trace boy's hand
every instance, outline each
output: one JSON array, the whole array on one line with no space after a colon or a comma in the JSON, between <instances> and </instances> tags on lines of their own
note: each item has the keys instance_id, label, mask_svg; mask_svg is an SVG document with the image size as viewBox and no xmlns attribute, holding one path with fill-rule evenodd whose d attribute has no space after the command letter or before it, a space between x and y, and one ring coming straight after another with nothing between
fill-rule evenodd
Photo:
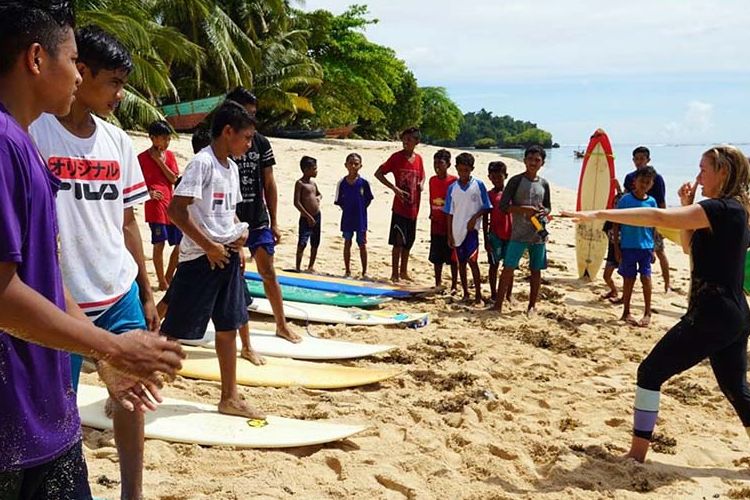
<instances>
[{"instance_id":1,"label":"boy's hand","mask_svg":"<svg viewBox=\"0 0 750 500\"><path fill-rule=\"evenodd\" d=\"M221 270L229 261L229 254L224 245L215 242L211 242L211 246L207 249L205 249L206 255L208 259L212 270L218 266Z\"/></svg>"},{"instance_id":2,"label":"boy's hand","mask_svg":"<svg viewBox=\"0 0 750 500\"><path fill-rule=\"evenodd\" d=\"M314 227L316 223L316 221L314 217L310 216L306 216L307 218L308 224L310 227Z\"/></svg>"},{"instance_id":3,"label":"boy's hand","mask_svg":"<svg viewBox=\"0 0 750 500\"><path fill-rule=\"evenodd\" d=\"M236 252L241 253L244 247L247 240L249 234L249 230L244 230L242 234L234 241L229 245L232 251Z\"/></svg>"},{"instance_id":4,"label":"boy's hand","mask_svg":"<svg viewBox=\"0 0 750 500\"><path fill-rule=\"evenodd\" d=\"M115 353L102 360L108 363L117 370L125 374L138 379L149 379L154 380L158 372L164 373L169 377L174 377L181 366L181 360L186 358L181 346L177 343L154 333L141 330L133 330L120 335L115 335L114 339L118 346Z\"/></svg>"},{"instance_id":5,"label":"boy's hand","mask_svg":"<svg viewBox=\"0 0 750 500\"><path fill-rule=\"evenodd\" d=\"M399 197L405 202L409 202L410 200L410 196L409 192L394 186L394 193Z\"/></svg>"},{"instance_id":6,"label":"boy's hand","mask_svg":"<svg viewBox=\"0 0 750 500\"><path fill-rule=\"evenodd\" d=\"M470 231L474 230L475 229L476 221L476 217L474 216L468 221L467 226L467 230Z\"/></svg>"},{"instance_id":7,"label":"boy's hand","mask_svg":"<svg viewBox=\"0 0 750 500\"><path fill-rule=\"evenodd\" d=\"M147 326L149 331L156 333L158 333L160 326L160 318L155 304L153 298L151 298L142 303L145 318Z\"/></svg>"},{"instance_id":8,"label":"boy's hand","mask_svg":"<svg viewBox=\"0 0 750 500\"><path fill-rule=\"evenodd\" d=\"M455 242L452 234L449 234L448 237L448 243L449 247L454 248L455 248Z\"/></svg>"},{"instance_id":9,"label":"boy's hand","mask_svg":"<svg viewBox=\"0 0 750 500\"><path fill-rule=\"evenodd\" d=\"M144 412L148 410L153 411L157 409L157 404L163 401L159 390L163 384L162 380L158 377L151 379L137 379L124 375L115 369L111 364L101 360L97 364L97 371L101 380L105 383L110 394L120 405L128 411L137 411Z\"/></svg>"},{"instance_id":10,"label":"boy's hand","mask_svg":"<svg viewBox=\"0 0 750 500\"><path fill-rule=\"evenodd\" d=\"M244 247L239 249L240 265L241 271L244 275L246 269L247 261L246 255L245 252Z\"/></svg>"},{"instance_id":11,"label":"boy's hand","mask_svg":"<svg viewBox=\"0 0 750 500\"><path fill-rule=\"evenodd\" d=\"M165 153L150 147L149 152L150 156L155 160L164 162L166 156Z\"/></svg>"},{"instance_id":12,"label":"boy's hand","mask_svg":"<svg viewBox=\"0 0 750 500\"><path fill-rule=\"evenodd\" d=\"M148 190L151 199L154 200L163 200L164 196L160 191L156 190Z\"/></svg>"},{"instance_id":13,"label":"boy's hand","mask_svg":"<svg viewBox=\"0 0 750 500\"><path fill-rule=\"evenodd\" d=\"M278 245L281 241L281 234L279 230L277 225L274 223L271 227L271 231L273 235L276 244Z\"/></svg>"}]
</instances>

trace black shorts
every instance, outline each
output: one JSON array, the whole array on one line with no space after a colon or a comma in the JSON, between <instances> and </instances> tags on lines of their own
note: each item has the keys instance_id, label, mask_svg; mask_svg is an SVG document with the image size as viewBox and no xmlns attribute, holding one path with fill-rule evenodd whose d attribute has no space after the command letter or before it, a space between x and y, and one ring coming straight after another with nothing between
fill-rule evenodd
<instances>
[{"instance_id":1,"label":"black shorts","mask_svg":"<svg viewBox=\"0 0 750 500\"><path fill-rule=\"evenodd\" d=\"M605 263L606 267L612 267L616 268L620 266L617 260L616 260L614 244L610 242L608 245L608 249L607 254L605 259Z\"/></svg>"},{"instance_id":2,"label":"black shorts","mask_svg":"<svg viewBox=\"0 0 750 500\"><path fill-rule=\"evenodd\" d=\"M410 250L415 242L416 234L416 220L399 215L394 212L392 216L388 243L393 246L396 246L399 236L405 249Z\"/></svg>"},{"instance_id":3,"label":"black shorts","mask_svg":"<svg viewBox=\"0 0 750 500\"><path fill-rule=\"evenodd\" d=\"M431 236L429 254L428 260L434 264L451 264L453 250L448 243L448 239L446 235L432 234Z\"/></svg>"},{"instance_id":4,"label":"black shorts","mask_svg":"<svg viewBox=\"0 0 750 500\"><path fill-rule=\"evenodd\" d=\"M246 287L239 268L239 254L232 252L229 263L222 269L217 267L211 271L209 261L205 255L178 265L173 279L170 285L167 314L161 327L162 333L175 338L187 340L198 340L204 337L209 320L213 321L216 331L229 331L238 329L248 321Z\"/></svg>"},{"instance_id":5,"label":"black shorts","mask_svg":"<svg viewBox=\"0 0 750 500\"><path fill-rule=\"evenodd\" d=\"M51 461L31 468L14 471L0 471L0 499L32 499L36 500L57 499L79 499L88 500L92 498L88 480L88 472L82 449L82 444L79 440L59 457Z\"/></svg>"},{"instance_id":6,"label":"black shorts","mask_svg":"<svg viewBox=\"0 0 750 500\"><path fill-rule=\"evenodd\" d=\"M320 244L321 238L321 211L315 217L315 226L310 227L309 223L305 217L300 217L298 225L298 247L306 248L308 240L313 248L317 248Z\"/></svg>"}]
</instances>

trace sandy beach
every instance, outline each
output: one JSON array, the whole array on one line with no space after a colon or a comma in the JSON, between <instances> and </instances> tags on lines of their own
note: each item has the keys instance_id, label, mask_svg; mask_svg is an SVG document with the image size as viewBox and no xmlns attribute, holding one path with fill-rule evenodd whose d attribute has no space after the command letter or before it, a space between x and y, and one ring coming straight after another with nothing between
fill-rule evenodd
<instances>
[{"instance_id":1,"label":"sandy beach","mask_svg":"<svg viewBox=\"0 0 750 500\"><path fill-rule=\"evenodd\" d=\"M665 384L653 451L644 466L620 460L630 441L636 368L658 338L681 316L688 286L688 260L674 244L666 243L676 290L665 295L657 264L654 277L654 314L650 328L629 327L618 320L622 308L599 300L604 282L589 284L577 280L573 223L556 217L550 224L549 262L536 318L524 316L528 290L525 267L516 274L515 304L503 314L463 305L446 294L418 301L387 303L384 309L430 312L430 325L416 330L393 327L295 326L322 337L400 346L391 353L345 363L351 366L399 367L404 374L382 383L351 390L322 391L302 389L240 388L245 397L271 415L367 424L368 430L344 441L315 447L266 451L214 448L147 440L145 447L144 489L147 499L337 498L410 499L592 498L701 498L750 498L750 443L736 415L719 390L707 362ZM344 274L339 210L333 203L336 182L345 175L344 158L351 151L363 155L362 175L370 180L375 198L369 210L368 246L371 276L385 280L390 274L390 248L387 239L392 193L374 179L374 169L400 148L398 143L335 140L305 141L271 139L278 164L274 170L279 188L279 224L284 238L276 251L278 268L294 266L298 213L292 203L294 181L300 176L299 159L304 154L318 158L318 183L322 196L323 237L316 268L327 273ZM112 433L84 429L85 451L94 495L107 498L119 497L119 471ZM419 284L433 285L432 265L427 260L429 243L428 198L423 193L416 241L409 270ZM219 384L179 378L163 391L167 396L209 403L218 402ZM553 213L575 208L575 192L552 186ZM171 146L182 169L192 156L189 136L180 136ZM475 174L487 183L486 165L498 155L479 151ZM435 147L419 146L429 179ZM149 230L143 224L142 235L154 286ZM138 153L150 145L147 136L132 134ZM639 283L634 294L634 315L642 313L642 296ZM483 292L488 296L486 256L482 253ZM523 164L508 159L511 175L522 171ZM271 329L273 324L253 316L253 326ZM98 383L95 374L85 374L82 383ZM356 249L352 261L355 274L360 270ZM618 165L620 178L632 166Z\"/></svg>"}]
</instances>

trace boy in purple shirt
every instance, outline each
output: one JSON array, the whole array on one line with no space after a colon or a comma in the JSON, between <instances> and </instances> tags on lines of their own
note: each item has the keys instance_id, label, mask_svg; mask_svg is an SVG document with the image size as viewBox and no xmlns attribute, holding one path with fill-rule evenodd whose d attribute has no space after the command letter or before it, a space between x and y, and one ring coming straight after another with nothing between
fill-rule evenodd
<instances>
[{"instance_id":1,"label":"boy in purple shirt","mask_svg":"<svg viewBox=\"0 0 750 500\"><path fill-rule=\"evenodd\" d=\"M75 65L77 53L73 30L73 12L68 3L58 3L52 8L35 7L27 2L3 2L0 6L0 400L5 408L0 423L0 492L4 498L90 498L86 467L82 452L80 426L71 379L69 355L62 350L76 352L99 359L100 374L117 400L130 409L155 408L146 395L150 391L159 402L158 387L152 382L159 371L174 374L180 365L181 349L177 344L137 331L116 337L94 326L69 297L64 287L58 262L56 217L54 195L60 182L48 172L28 134L28 125L43 112L65 114L69 111L80 77ZM112 368L131 374L134 378L120 377Z\"/></svg>"},{"instance_id":2,"label":"boy in purple shirt","mask_svg":"<svg viewBox=\"0 0 750 500\"><path fill-rule=\"evenodd\" d=\"M344 250L345 276L351 276L351 269L350 265L352 240L356 231L356 240L359 248L363 277L367 277L367 250L366 246L367 220L367 209L374 198L371 189L369 182L358 174L362 164L361 156L357 153L351 153L346 157L345 166L349 174L341 179L337 185L334 204L338 205L342 210L341 223L341 230L345 241Z\"/></svg>"}]
</instances>

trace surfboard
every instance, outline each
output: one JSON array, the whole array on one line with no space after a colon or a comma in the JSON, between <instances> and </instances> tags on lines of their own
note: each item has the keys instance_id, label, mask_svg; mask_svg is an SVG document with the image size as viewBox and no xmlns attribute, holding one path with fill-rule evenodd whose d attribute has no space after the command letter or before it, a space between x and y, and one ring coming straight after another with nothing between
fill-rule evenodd
<instances>
[{"instance_id":1,"label":"surfboard","mask_svg":"<svg viewBox=\"0 0 750 500\"><path fill-rule=\"evenodd\" d=\"M746 294L750 294L750 252L746 253L744 272L744 277L743 288Z\"/></svg>"},{"instance_id":2,"label":"surfboard","mask_svg":"<svg viewBox=\"0 0 750 500\"><path fill-rule=\"evenodd\" d=\"M293 286L326 292L343 293L370 296L383 296L397 298L407 298L413 295L411 292L400 290L388 289L355 284L339 283L330 281L310 279L311 275L307 275L288 273L284 271L276 271L277 279L280 285ZM262 279L258 273L254 271L245 271L245 280L262 281Z\"/></svg>"},{"instance_id":3,"label":"surfboard","mask_svg":"<svg viewBox=\"0 0 750 500\"><path fill-rule=\"evenodd\" d=\"M615 190L614 186L615 172L614 157L608 135L601 129L597 129L591 137L585 153L580 175L576 209L580 211L611 208L613 203ZM602 230L604 221L580 222L576 227L576 251L579 277L590 280L594 280L600 268L608 246L607 234Z\"/></svg>"},{"instance_id":4,"label":"surfboard","mask_svg":"<svg viewBox=\"0 0 750 500\"><path fill-rule=\"evenodd\" d=\"M268 356L306 360L339 360L365 357L388 351L397 347L393 345L368 344L334 340L308 336L303 336L303 341L295 344L276 336L275 331L251 330L250 339L253 349L260 354ZM198 341L182 341L187 345L192 345L213 348L215 344L215 331L213 325L209 324L205 337ZM238 335L237 340L237 349L241 348L241 342Z\"/></svg>"},{"instance_id":5,"label":"surfboard","mask_svg":"<svg viewBox=\"0 0 750 500\"><path fill-rule=\"evenodd\" d=\"M401 370L393 368L369 368L351 367L328 363L321 363L282 358L266 357L267 365L257 366L240 357L238 352L237 365L237 384L249 386L283 387L298 386L314 389L334 389L355 387L383 381L399 374ZM182 361L182 368L178 373L184 377L220 382L220 372L218 358L212 350L197 347L183 346L188 358Z\"/></svg>"},{"instance_id":6,"label":"surfboard","mask_svg":"<svg viewBox=\"0 0 750 500\"><path fill-rule=\"evenodd\" d=\"M322 304L343 307L375 307L388 301L393 300L389 297L381 296L369 296L317 290L290 285L280 284L283 299L292 301L316 304ZM250 295L254 297L265 298L266 296L262 281L250 280L246 280L246 284Z\"/></svg>"},{"instance_id":7,"label":"surfboard","mask_svg":"<svg viewBox=\"0 0 750 500\"><path fill-rule=\"evenodd\" d=\"M152 439L158 439L171 442L196 444L210 446L230 446L240 448L284 448L314 445L341 440L365 430L368 426L360 425L351 425L309 420L292 419L268 415L265 426L253 427L246 418L219 414L215 405L204 404L165 397L156 412L145 412L145 437ZM105 388L81 384L78 388L77 397L82 424L93 429L112 430L112 420L105 415L105 404L108 394Z\"/></svg>"},{"instance_id":8,"label":"surfboard","mask_svg":"<svg viewBox=\"0 0 750 500\"><path fill-rule=\"evenodd\" d=\"M428 322L428 313L410 313L383 311L371 311L355 308L345 308L327 305L300 303L301 302L284 301L283 305L285 318L291 319L332 324L365 325L394 325L399 324L415 328L425 326ZM269 300L261 298L255 298L252 304L248 307L248 311L273 316L273 312Z\"/></svg>"},{"instance_id":9,"label":"surfboard","mask_svg":"<svg viewBox=\"0 0 750 500\"><path fill-rule=\"evenodd\" d=\"M678 245L682 245L681 244L680 230L676 229L669 228L657 227L657 231L665 238L673 242Z\"/></svg>"},{"instance_id":10,"label":"surfboard","mask_svg":"<svg viewBox=\"0 0 750 500\"><path fill-rule=\"evenodd\" d=\"M396 284L387 281L371 280L366 280L350 277L344 277L322 272L317 272L297 271L293 269L285 269L281 272L288 276L304 277L305 279L356 286L360 286L393 290L404 291L411 294L422 295L436 293L440 290L433 286L423 286L403 282Z\"/></svg>"}]
</instances>

